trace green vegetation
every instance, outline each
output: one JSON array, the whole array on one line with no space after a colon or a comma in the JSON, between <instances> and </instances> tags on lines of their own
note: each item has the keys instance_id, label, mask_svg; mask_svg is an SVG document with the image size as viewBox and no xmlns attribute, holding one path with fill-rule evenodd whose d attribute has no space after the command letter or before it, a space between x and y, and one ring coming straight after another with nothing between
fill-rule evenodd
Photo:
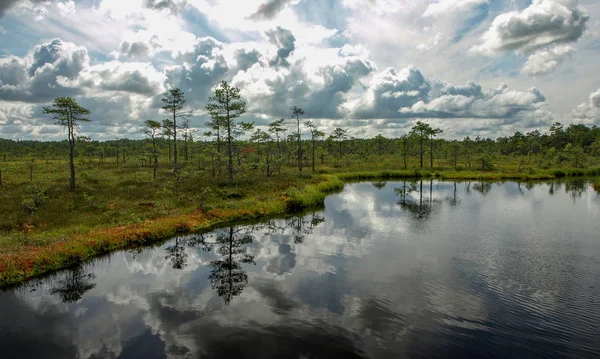
<instances>
[{"instance_id":1,"label":"green vegetation","mask_svg":"<svg viewBox=\"0 0 600 359\"><path fill-rule=\"evenodd\" d=\"M147 120L140 124L148 138L142 139L119 139L101 142L77 135L77 122L94 116L81 107L79 117L62 119L59 105L79 106L73 98L56 99L54 107L43 110L68 129L68 141L52 142L0 140L0 284L15 283L46 272L74 264L111 250L157 242L181 231L202 231L227 222L280 215L323 204L327 192L343 188L343 181L425 177L455 180L538 180L577 176L600 177L600 127L553 124L547 135L537 131L494 139L465 138L461 141L438 138L442 131L419 120L408 134L392 139L379 135L371 139L351 138L347 129L337 128L328 136L312 121L301 121L302 108L290 109L290 119L280 119L263 128L239 121L246 106L238 90L223 82L216 90L206 109L211 117L204 140L198 140L191 129L188 120L196 110L185 108L184 93L174 88L165 95L163 109L171 118L162 122ZM600 191L600 179L593 186ZM77 184L75 188L75 168L77 168Z\"/></svg>"}]
</instances>

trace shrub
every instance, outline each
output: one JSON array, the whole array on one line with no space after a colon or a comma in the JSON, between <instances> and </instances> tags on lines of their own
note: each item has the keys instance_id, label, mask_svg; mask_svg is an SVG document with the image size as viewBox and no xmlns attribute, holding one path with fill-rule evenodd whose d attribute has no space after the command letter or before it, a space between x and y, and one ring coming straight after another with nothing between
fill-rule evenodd
<instances>
[{"instance_id":1,"label":"shrub","mask_svg":"<svg viewBox=\"0 0 600 359\"><path fill-rule=\"evenodd\" d=\"M21 205L22 209L26 211L30 214L33 214L42 203L46 196L46 188L39 184L35 183L36 184L29 184L26 188L25 193L21 199Z\"/></svg>"},{"instance_id":2,"label":"shrub","mask_svg":"<svg viewBox=\"0 0 600 359\"><path fill-rule=\"evenodd\" d=\"M557 178L559 178L566 177L566 173L564 171L560 170L555 170L554 172L553 170L553 175Z\"/></svg>"}]
</instances>

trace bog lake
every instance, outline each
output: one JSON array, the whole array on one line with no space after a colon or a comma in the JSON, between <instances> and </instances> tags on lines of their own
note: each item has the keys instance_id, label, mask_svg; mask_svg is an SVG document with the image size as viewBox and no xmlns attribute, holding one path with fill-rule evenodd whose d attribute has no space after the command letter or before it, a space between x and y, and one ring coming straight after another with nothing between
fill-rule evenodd
<instances>
[{"instance_id":1,"label":"bog lake","mask_svg":"<svg viewBox=\"0 0 600 359\"><path fill-rule=\"evenodd\" d=\"M30 282L18 288L0 292L0 350L4 358L344 358L447 357L587 357L600 356L600 197L586 180L527 183L416 181L365 182L346 184L343 191L329 195L323 208L287 218L218 229L212 232L175 237L156 247L122 251Z\"/></svg>"}]
</instances>

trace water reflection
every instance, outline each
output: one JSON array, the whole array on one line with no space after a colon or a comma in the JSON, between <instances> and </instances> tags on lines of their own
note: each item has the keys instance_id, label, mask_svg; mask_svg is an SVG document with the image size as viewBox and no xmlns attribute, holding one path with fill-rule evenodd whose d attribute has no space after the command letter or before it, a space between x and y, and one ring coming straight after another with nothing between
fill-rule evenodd
<instances>
[{"instance_id":1,"label":"water reflection","mask_svg":"<svg viewBox=\"0 0 600 359\"><path fill-rule=\"evenodd\" d=\"M473 185L473 190L477 191L478 192L484 196L488 194L491 191L493 182L482 181L480 182L478 182Z\"/></svg>"},{"instance_id":2,"label":"water reflection","mask_svg":"<svg viewBox=\"0 0 600 359\"><path fill-rule=\"evenodd\" d=\"M434 204L440 204L439 200L433 198L433 180L427 181L428 195L427 194L424 201L423 192L423 185L425 181L421 180L420 181L402 182L402 186L394 188L395 193L399 196L399 200L397 203L405 210L412 214L417 218L421 219L428 218L434 208ZM418 199L411 196L414 191L418 194ZM456 199L456 194L454 194L454 199Z\"/></svg>"},{"instance_id":3,"label":"water reflection","mask_svg":"<svg viewBox=\"0 0 600 359\"><path fill-rule=\"evenodd\" d=\"M249 225L228 227L208 233L177 237L159 247L115 254L110 258L59 273L34 285L35 290L15 290L0 293L0 346L4 358L190 358L363 357L374 358L401 357L592 357L600 355L600 311L596 305L600 290L596 284L600 271L598 242L600 198L587 188L589 184L556 182L534 183L443 182L429 180L350 184L343 192L327 197L325 210Z\"/></svg>"},{"instance_id":4,"label":"water reflection","mask_svg":"<svg viewBox=\"0 0 600 359\"><path fill-rule=\"evenodd\" d=\"M577 180L573 181L570 181L566 183L565 184L565 192L569 193L569 194L573 201L574 202L578 199L582 198L582 195L586 192L588 185L589 184L585 181L581 180Z\"/></svg>"},{"instance_id":5,"label":"water reflection","mask_svg":"<svg viewBox=\"0 0 600 359\"><path fill-rule=\"evenodd\" d=\"M232 297L240 295L248 282L248 275L242 268L241 263L250 263L255 264L253 255L246 253L246 245L252 243L253 239L251 235L247 233L239 233L244 229L231 227L226 232L218 235L214 243L209 243L203 238L202 245L207 246L217 246L217 251L223 258L211 261L210 265L212 268L208 278L211 284L212 288L216 290L219 296L222 297L225 304L230 304Z\"/></svg>"},{"instance_id":6,"label":"water reflection","mask_svg":"<svg viewBox=\"0 0 600 359\"><path fill-rule=\"evenodd\" d=\"M374 182L372 183L373 187L374 187L379 190L383 189L387 184L387 182L383 181L377 181L379 182Z\"/></svg>"},{"instance_id":7,"label":"water reflection","mask_svg":"<svg viewBox=\"0 0 600 359\"><path fill-rule=\"evenodd\" d=\"M80 265L75 268L67 270L62 273L60 278L52 289L51 294L56 295L65 303L70 303L79 301L85 293L94 288L97 285L91 281L97 277L92 273L86 273L84 265Z\"/></svg>"},{"instance_id":8,"label":"water reflection","mask_svg":"<svg viewBox=\"0 0 600 359\"><path fill-rule=\"evenodd\" d=\"M317 213L313 213L305 217L299 216L295 216L291 218L286 221L286 226L292 229L292 235L294 242L294 244L298 244L302 243L306 235L312 234L314 228L325 221L325 217Z\"/></svg>"}]
</instances>

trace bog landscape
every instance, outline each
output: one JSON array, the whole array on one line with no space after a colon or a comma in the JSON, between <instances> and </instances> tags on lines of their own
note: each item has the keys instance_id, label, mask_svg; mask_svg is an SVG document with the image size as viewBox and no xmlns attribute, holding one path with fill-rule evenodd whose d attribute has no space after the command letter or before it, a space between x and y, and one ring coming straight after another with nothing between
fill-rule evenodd
<instances>
[{"instance_id":1,"label":"bog landscape","mask_svg":"<svg viewBox=\"0 0 600 359\"><path fill-rule=\"evenodd\" d=\"M594 71L600 38L600 7L592 1L535 0L522 5L510 2L434 0L421 2L336 0L326 3L307 0L181 1L86 2L13 0L0 4L0 234L0 353L10 358L198 358L574 357L599 357L600 312L598 308L600 261L600 76Z\"/></svg>"}]
</instances>

